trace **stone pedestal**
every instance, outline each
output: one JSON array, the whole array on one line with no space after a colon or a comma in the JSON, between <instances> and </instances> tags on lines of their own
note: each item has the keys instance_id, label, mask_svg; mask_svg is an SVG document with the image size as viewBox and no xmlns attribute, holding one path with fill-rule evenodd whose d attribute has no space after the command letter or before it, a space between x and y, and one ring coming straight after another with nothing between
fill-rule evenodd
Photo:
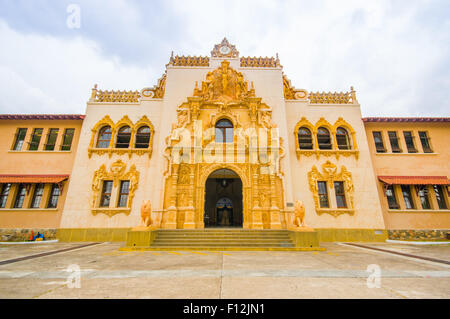
<instances>
[{"instance_id":1,"label":"stone pedestal","mask_svg":"<svg viewBox=\"0 0 450 319\"><path fill-rule=\"evenodd\" d=\"M185 211L185 220L183 225L183 229L194 229L196 228L194 216L195 216L194 208L192 207L191 207Z\"/></svg>"},{"instance_id":2,"label":"stone pedestal","mask_svg":"<svg viewBox=\"0 0 450 319\"><path fill-rule=\"evenodd\" d=\"M318 232L311 228L307 227L300 227L298 228L290 231L291 238L297 248L310 248L319 247L319 241Z\"/></svg>"},{"instance_id":3,"label":"stone pedestal","mask_svg":"<svg viewBox=\"0 0 450 319\"><path fill-rule=\"evenodd\" d=\"M270 217L270 229L282 229L281 218L280 214L280 210L277 208L271 208Z\"/></svg>"},{"instance_id":4,"label":"stone pedestal","mask_svg":"<svg viewBox=\"0 0 450 319\"><path fill-rule=\"evenodd\" d=\"M169 207L166 213L166 220L163 227L166 229L176 229L177 227L177 209L174 207Z\"/></svg>"},{"instance_id":5,"label":"stone pedestal","mask_svg":"<svg viewBox=\"0 0 450 319\"><path fill-rule=\"evenodd\" d=\"M253 211L253 220L251 225L251 229L264 229L264 227L262 219L262 210L258 208L254 208Z\"/></svg>"},{"instance_id":6,"label":"stone pedestal","mask_svg":"<svg viewBox=\"0 0 450 319\"><path fill-rule=\"evenodd\" d=\"M146 229L148 230L141 229L143 230L131 230L127 232L127 236L126 245L128 247L149 247L152 242L155 238L156 237L156 233L155 229Z\"/></svg>"}]
</instances>

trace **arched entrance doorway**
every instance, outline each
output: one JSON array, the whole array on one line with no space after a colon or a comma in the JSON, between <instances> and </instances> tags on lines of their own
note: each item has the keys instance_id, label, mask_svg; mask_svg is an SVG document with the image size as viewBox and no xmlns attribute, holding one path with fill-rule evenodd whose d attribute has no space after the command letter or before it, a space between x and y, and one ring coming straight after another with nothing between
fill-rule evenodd
<instances>
[{"instance_id":1,"label":"arched entrance doorway","mask_svg":"<svg viewBox=\"0 0 450 319\"><path fill-rule=\"evenodd\" d=\"M205 227L242 227L243 223L242 186L242 182L238 175L234 171L227 169L218 169L209 175L205 185L205 195L204 218Z\"/></svg>"}]
</instances>

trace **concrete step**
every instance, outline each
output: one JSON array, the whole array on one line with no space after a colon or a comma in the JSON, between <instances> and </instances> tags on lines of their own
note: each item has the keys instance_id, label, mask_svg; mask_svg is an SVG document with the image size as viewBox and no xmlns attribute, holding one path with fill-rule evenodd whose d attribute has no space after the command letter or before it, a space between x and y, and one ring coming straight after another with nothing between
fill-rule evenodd
<instances>
[{"instance_id":1,"label":"concrete step","mask_svg":"<svg viewBox=\"0 0 450 319\"><path fill-rule=\"evenodd\" d=\"M234 247L228 246L182 246L172 247L158 246L160 247L149 246L143 247L136 246L132 247L123 247L118 250L125 251L324 251L326 248L316 247L312 248L306 247L260 247L238 246Z\"/></svg>"},{"instance_id":2,"label":"concrete step","mask_svg":"<svg viewBox=\"0 0 450 319\"><path fill-rule=\"evenodd\" d=\"M152 245L192 245L196 244L207 245L285 245L289 244L290 246L294 244L290 241L239 241L233 240L212 242L214 241L195 241L191 240L181 241L156 241L156 240L152 242Z\"/></svg>"},{"instance_id":3,"label":"concrete step","mask_svg":"<svg viewBox=\"0 0 450 319\"><path fill-rule=\"evenodd\" d=\"M324 250L324 248L318 247L314 247L308 243L304 244L304 247L295 247L294 237L291 238L292 232L285 230L252 230L231 228L227 229L208 229L177 230L157 230L154 238L151 242L149 246L145 246L146 240L136 239L134 244L131 240L129 245L121 250L137 251L142 250L162 250L166 251L189 250L193 250L200 251L204 250L227 251L265 251L269 250L278 251L311 251ZM139 245L143 242L143 246Z\"/></svg>"},{"instance_id":4,"label":"concrete step","mask_svg":"<svg viewBox=\"0 0 450 319\"><path fill-rule=\"evenodd\" d=\"M171 250L194 248L197 250L208 248L214 248L219 249L228 248L238 250L249 248L259 249L292 248L296 248L290 237L288 231L284 230L255 230L233 229L194 229L192 230L158 230L154 241L151 243L150 248Z\"/></svg>"},{"instance_id":5,"label":"concrete step","mask_svg":"<svg viewBox=\"0 0 450 319\"><path fill-rule=\"evenodd\" d=\"M217 235L222 234L243 235L285 235L289 234L287 232L271 231L270 232L264 231L241 232L237 231L218 231L214 232L208 231L209 232L193 231L157 231L158 236L159 235L169 235L167 234L174 235Z\"/></svg>"},{"instance_id":6,"label":"concrete step","mask_svg":"<svg viewBox=\"0 0 450 319\"><path fill-rule=\"evenodd\" d=\"M178 247L235 247L294 247L294 243L247 243L249 242L243 243L239 242L221 243L204 243L186 242L184 243L152 243L150 247L172 247L174 250Z\"/></svg>"},{"instance_id":7,"label":"concrete step","mask_svg":"<svg viewBox=\"0 0 450 319\"><path fill-rule=\"evenodd\" d=\"M171 235L173 234L158 234L157 236L158 238L171 239L194 238L209 238L213 239L218 238L239 238L246 239L244 238L276 239L288 239L291 237L288 235L283 234L281 235L251 235L239 234L235 235L231 234L216 234L212 235L194 234L189 235L187 234Z\"/></svg>"}]
</instances>

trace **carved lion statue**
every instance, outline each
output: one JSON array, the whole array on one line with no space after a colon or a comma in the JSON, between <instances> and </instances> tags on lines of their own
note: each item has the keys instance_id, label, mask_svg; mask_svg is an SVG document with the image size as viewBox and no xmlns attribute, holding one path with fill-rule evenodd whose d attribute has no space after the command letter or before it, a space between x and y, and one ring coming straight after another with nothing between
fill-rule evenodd
<instances>
[{"instance_id":1,"label":"carved lion statue","mask_svg":"<svg viewBox=\"0 0 450 319\"><path fill-rule=\"evenodd\" d=\"M151 218L151 205L149 200L144 200L141 206L141 222L144 227L149 227L151 224L152 223Z\"/></svg>"},{"instance_id":2,"label":"carved lion statue","mask_svg":"<svg viewBox=\"0 0 450 319\"><path fill-rule=\"evenodd\" d=\"M294 207L294 219L293 224L298 227L305 227L304 221L305 213L305 208L303 202L299 200L296 200Z\"/></svg>"}]
</instances>

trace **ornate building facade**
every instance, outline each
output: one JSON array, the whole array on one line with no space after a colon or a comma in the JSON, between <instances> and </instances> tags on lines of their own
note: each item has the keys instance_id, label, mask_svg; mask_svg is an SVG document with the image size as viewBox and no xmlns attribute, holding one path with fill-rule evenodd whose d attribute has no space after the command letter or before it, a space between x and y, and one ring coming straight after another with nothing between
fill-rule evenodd
<instances>
[{"instance_id":1,"label":"ornate building facade","mask_svg":"<svg viewBox=\"0 0 450 319\"><path fill-rule=\"evenodd\" d=\"M59 204L62 214L58 225L60 238L67 240L86 239L88 235L107 230L115 232L109 240L123 240L124 231L139 224L141 203L149 199L152 207L152 224L159 229L199 229L211 227L237 227L247 229L291 229L295 200L301 200L306 208L305 223L321 232L321 240L339 240L352 232L354 239L386 237L386 229L449 229L448 182L449 163L448 146L440 140L449 133L449 118L438 119L419 132L426 132L436 139L434 156L412 153L408 156L386 155L382 158L376 150L378 122L361 118L361 110L353 88L343 93L320 93L294 88L286 76L278 58L241 57L236 48L225 39L215 46L209 57L171 56L165 72L155 86L136 91L103 91L93 87L81 127L77 127L71 170L64 202ZM407 179L396 181L382 176L415 176L414 167L425 163L415 185L423 185L425 176L436 177L427 184L430 206L412 214L417 217L399 218L391 216L393 208L387 209L386 192L391 184L408 185ZM405 187L397 186L397 202L405 195ZM392 120L384 124L386 133L398 122ZM7 158L23 152L9 148ZM407 207L400 206L404 216L411 214ZM3 170L3 186L10 182ZM0 227L12 227L0 220ZM34 168L34 174L42 173L39 168ZM17 166L15 174L24 174ZM25 227L17 220L17 228ZM416 123L410 122L410 132ZM392 170L386 170L386 165L392 165ZM14 214L14 208L9 208L9 214ZM18 196L12 192L9 197L13 198ZM396 165L403 168L397 172ZM18 139L19 130L13 140Z\"/></svg>"}]
</instances>

